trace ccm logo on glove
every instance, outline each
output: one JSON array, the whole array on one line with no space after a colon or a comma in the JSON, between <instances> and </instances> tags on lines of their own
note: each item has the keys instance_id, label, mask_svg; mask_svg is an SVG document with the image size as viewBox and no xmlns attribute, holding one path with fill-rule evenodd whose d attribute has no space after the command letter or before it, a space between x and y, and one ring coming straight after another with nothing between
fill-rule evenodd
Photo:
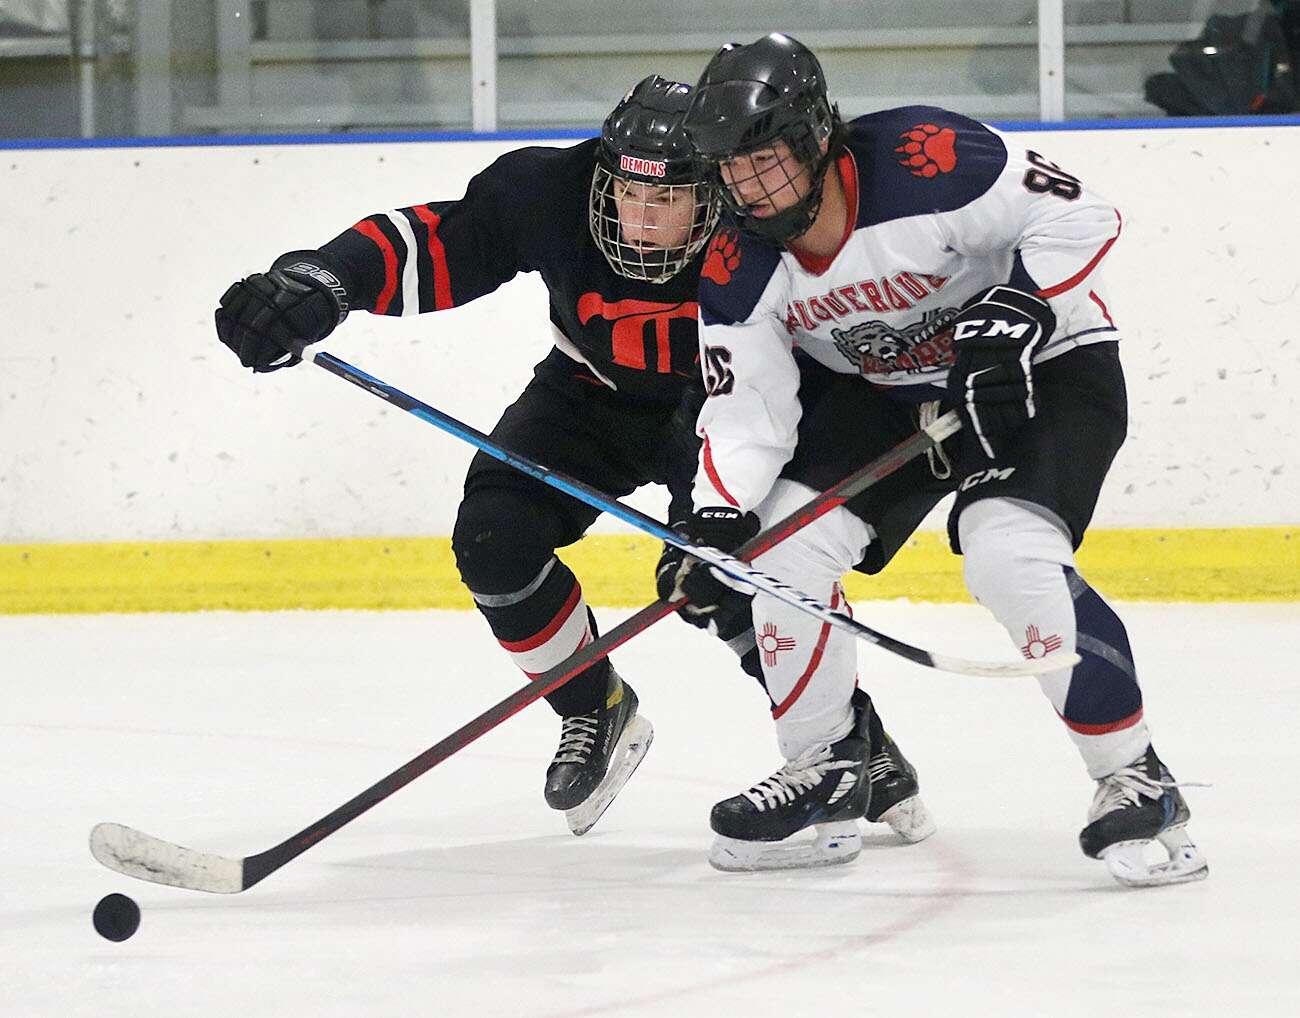
<instances>
[{"instance_id":1,"label":"ccm logo on glove","mask_svg":"<svg viewBox=\"0 0 1300 1018\"><path fill-rule=\"evenodd\" d=\"M1029 322L1013 322L995 318L993 319L959 319L954 329L954 342L977 337L990 338L1004 336L1021 341L1036 326Z\"/></svg>"},{"instance_id":2,"label":"ccm logo on glove","mask_svg":"<svg viewBox=\"0 0 1300 1018\"><path fill-rule=\"evenodd\" d=\"M1004 451L1011 436L1036 414L1038 396L1033 381L1032 358L1056 329L1056 319L1049 305L1040 298L1009 286L994 286L970 299L953 321L954 361L948 376L948 389L962 416L966 434L977 438L980 454L994 460Z\"/></svg>"}]
</instances>

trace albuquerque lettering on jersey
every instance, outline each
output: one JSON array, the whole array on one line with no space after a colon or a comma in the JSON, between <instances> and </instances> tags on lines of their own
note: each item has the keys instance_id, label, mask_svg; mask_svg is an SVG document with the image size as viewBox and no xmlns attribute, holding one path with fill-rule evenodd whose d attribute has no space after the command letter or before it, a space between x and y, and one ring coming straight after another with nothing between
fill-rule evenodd
<instances>
[{"instance_id":1,"label":"albuquerque lettering on jersey","mask_svg":"<svg viewBox=\"0 0 1300 1018\"><path fill-rule=\"evenodd\" d=\"M949 277L899 271L891 277L864 280L836 288L818 296L790 302L784 323L788 333L793 334L799 329L814 331L820 323L833 322L845 317L868 312L887 313L910 310L916 302L936 292L947 282Z\"/></svg>"}]
</instances>

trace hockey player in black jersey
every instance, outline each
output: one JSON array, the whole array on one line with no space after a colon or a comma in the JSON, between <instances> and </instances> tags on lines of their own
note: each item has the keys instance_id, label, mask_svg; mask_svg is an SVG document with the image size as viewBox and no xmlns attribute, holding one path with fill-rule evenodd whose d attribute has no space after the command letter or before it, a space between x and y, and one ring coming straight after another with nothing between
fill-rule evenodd
<instances>
[{"instance_id":1,"label":"hockey player in black jersey","mask_svg":"<svg viewBox=\"0 0 1300 1018\"><path fill-rule=\"evenodd\" d=\"M464 197L369 216L318 250L292 252L277 259L269 272L235 283L222 298L216 321L220 339L256 372L297 363L289 348L322 339L353 310L402 316L454 307L488 294L520 272L538 271L548 288L554 348L536 367L535 377L491 432L499 444L619 497L646 483L666 483L672 495L672 520L688 516L696 455L695 416L704 397L697 358L696 296L702 253L717 220L714 192L700 185L694 155L680 128L690 87L652 76L641 81L607 117L600 137L564 149L529 147L507 153L471 180ZM543 673L594 637L596 627L577 579L555 552L579 539L597 517L597 511L480 453L470 466L452 544L462 578L502 648L528 675ZM546 775L545 798L579 834L590 828L645 754L652 734L631 687L608 662L601 660L546 697L562 719L560 744ZM746 672L761 677L747 610L719 634L740 656ZM918 800L914 778L886 768L881 755L881 800Z\"/></svg>"},{"instance_id":2,"label":"hockey player in black jersey","mask_svg":"<svg viewBox=\"0 0 1300 1018\"><path fill-rule=\"evenodd\" d=\"M1047 674L1040 682L1098 785L1080 845L1127 885L1203 878L1207 865L1186 833L1187 804L1151 745L1124 623L1078 572L1073 560L1126 427L1126 399L1115 326L1097 267L1120 234L1120 214L1061 167L970 119L933 107L904 107L841 122L815 55L786 35L719 50L699 81L684 127L720 188L733 227L718 232L701 272L701 348L709 394L696 425L704 439L688 531L728 550L836 477L887 449L943 406L957 407L964 425L944 457L915 462L759 558L759 567L816 597L834 601L845 570L880 571L940 497L957 492L948 527L971 594L995 616L1027 658L1077 650L1082 662ZM804 826L834 822L853 794L845 774L863 758L861 712L855 703L856 657L852 640L760 593L752 602L753 624L773 650L762 660L786 763L776 774L714 809L715 861L728 866L773 855L769 845ZM720 577L669 551L659 570L702 610L727 598ZM1143 852L1157 841L1169 857L1152 863Z\"/></svg>"},{"instance_id":3,"label":"hockey player in black jersey","mask_svg":"<svg viewBox=\"0 0 1300 1018\"><path fill-rule=\"evenodd\" d=\"M488 294L520 272L537 271L548 287L555 348L537 365L533 379L496 425L491 437L506 447L619 497L648 482L666 483L680 501L688 489L694 454L693 419L699 403L695 309L699 256L716 224L717 206L711 190L700 185L680 124L690 87L652 76L639 83L606 119L601 136L567 148L529 147L506 153L471 180L463 197L369 216L318 249L283 254L268 271L233 284L215 314L219 338L256 372L297 364L296 346L321 340L357 308L381 315L408 315L451 308ZM531 676L545 672L597 635L578 580L554 551L579 539L599 513L480 452L470 466L452 540L459 572L496 638L518 667ZM608 661L602 659L545 697L562 719L560 745L546 773L545 798L580 835L592 826L638 765L653 739L652 725L638 713L638 696Z\"/></svg>"}]
</instances>

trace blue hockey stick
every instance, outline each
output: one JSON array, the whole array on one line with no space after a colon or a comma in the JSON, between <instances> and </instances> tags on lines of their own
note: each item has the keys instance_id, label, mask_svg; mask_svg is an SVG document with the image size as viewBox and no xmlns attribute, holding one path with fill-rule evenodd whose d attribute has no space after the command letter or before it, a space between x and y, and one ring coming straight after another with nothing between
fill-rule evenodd
<instances>
[{"instance_id":1,"label":"blue hockey stick","mask_svg":"<svg viewBox=\"0 0 1300 1018\"><path fill-rule=\"evenodd\" d=\"M829 607L731 555L714 548L694 544L662 523L590 486L508 450L483 433L324 351L309 358L314 364L401 409L470 444L515 469L600 510L618 518L737 579L808 614L915 663L955 673L997 677L1038 675L1075 665L1081 659L1075 654L1057 652L1038 659L1012 662L982 662L938 654L903 643Z\"/></svg>"}]
</instances>

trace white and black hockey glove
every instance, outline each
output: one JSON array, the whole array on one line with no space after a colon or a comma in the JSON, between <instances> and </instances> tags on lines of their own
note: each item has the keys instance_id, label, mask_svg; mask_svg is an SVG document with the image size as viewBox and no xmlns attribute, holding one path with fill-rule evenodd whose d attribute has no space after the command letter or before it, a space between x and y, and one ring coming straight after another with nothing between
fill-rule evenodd
<instances>
[{"instance_id":1,"label":"white and black hockey glove","mask_svg":"<svg viewBox=\"0 0 1300 1018\"><path fill-rule=\"evenodd\" d=\"M693 626L718 632L730 632L741 617L749 614L752 589L740 590L734 581L674 546L666 544L656 569L656 589L661 600L671 601L685 596L689 602L678 609L678 614ZM672 528L694 544L713 547L731 553L759 532L760 522L756 514L731 507L708 507L697 510L686 520L672 524Z\"/></svg>"},{"instance_id":2,"label":"white and black hockey glove","mask_svg":"<svg viewBox=\"0 0 1300 1018\"><path fill-rule=\"evenodd\" d=\"M300 364L302 347L326 338L346 317L349 309L349 296L337 273L326 265L320 251L296 251L280 256L266 274L257 273L231 285L222 296L214 317L219 340L238 356L242 365L260 373Z\"/></svg>"},{"instance_id":3,"label":"white and black hockey glove","mask_svg":"<svg viewBox=\"0 0 1300 1018\"><path fill-rule=\"evenodd\" d=\"M990 288L967 302L953 321L954 361L948 375L948 397L961 414L965 430L976 439L987 458L994 459L1005 450L1007 439L1036 414L1036 395L1033 382L1032 356L1045 344L1057 327L1055 316L1048 304L1038 297L1006 285Z\"/></svg>"}]
</instances>

